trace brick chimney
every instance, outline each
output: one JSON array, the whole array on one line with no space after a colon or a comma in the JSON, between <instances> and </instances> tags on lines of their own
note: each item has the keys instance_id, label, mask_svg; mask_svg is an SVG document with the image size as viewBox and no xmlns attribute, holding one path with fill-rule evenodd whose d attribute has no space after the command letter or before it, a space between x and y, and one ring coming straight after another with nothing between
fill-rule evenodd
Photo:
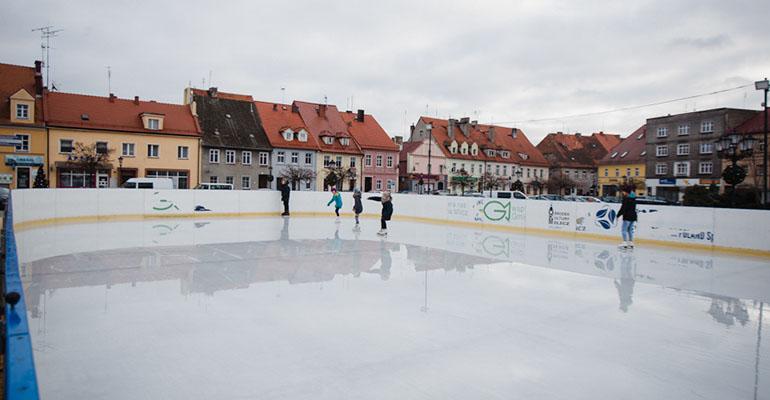
<instances>
[{"instance_id":1,"label":"brick chimney","mask_svg":"<svg viewBox=\"0 0 770 400\"><path fill-rule=\"evenodd\" d=\"M319 104L318 111L318 112L319 117L325 118L326 117L326 113L327 105L325 104Z\"/></svg>"},{"instance_id":2,"label":"brick chimney","mask_svg":"<svg viewBox=\"0 0 770 400\"><path fill-rule=\"evenodd\" d=\"M216 98L218 94L218 88L216 87L210 87L208 90L209 97Z\"/></svg>"},{"instance_id":3,"label":"brick chimney","mask_svg":"<svg viewBox=\"0 0 770 400\"><path fill-rule=\"evenodd\" d=\"M114 103L116 98L116 96L112 93L110 93L109 96L109 102Z\"/></svg>"},{"instance_id":4,"label":"brick chimney","mask_svg":"<svg viewBox=\"0 0 770 400\"><path fill-rule=\"evenodd\" d=\"M512 130L511 134L512 138L516 139L517 137L517 130L516 128L512 128Z\"/></svg>"},{"instance_id":5,"label":"brick chimney","mask_svg":"<svg viewBox=\"0 0 770 400\"><path fill-rule=\"evenodd\" d=\"M41 96L43 92L42 66L42 61L35 61L35 94L39 96Z\"/></svg>"},{"instance_id":6,"label":"brick chimney","mask_svg":"<svg viewBox=\"0 0 770 400\"><path fill-rule=\"evenodd\" d=\"M490 126L487 134L489 142L492 143L494 143L495 137L495 128L494 126Z\"/></svg>"},{"instance_id":7,"label":"brick chimney","mask_svg":"<svg viewBox=\"0 0 770 400\"><path fill-rule=\"evenodd\" d=\"M454 133L457 122L457 120L455 119L450 118L448 121L447 132L448 136L450 139L454 139Z\"/></svg>"},{"instance_id":8,"label":"brick chimney","mask_svg":"<svg viewBox=\"0 0 770 400\"><path fill-rule=\"evenodd\" d=\"M134 98L133 102L135 105L139 105L139 96L134 96Z\"/></svg>"},{"instance_id":9,"label":"brick chimney","mask_svg":"<svg viewBox=\"0 0 770 400\"><path fill-rule=\"evenodd\" d=\"M292 113L299 113L299 109L297 105L294 103L292 103L291 110Z\"/></svg>"},{"instance_id":10,"label":"brick chimney","mask_svg":"<svg viewBox=\"0 0 770 400\"><path fill-rule=\"evenodd\" d=\"M469 117L464 117L460 119L459 127L462 132L464 136L468 137L469 136L470 126L470 121Z\"/></svg>"},{"instance_id":11,"label":"brick chimney","mask_svg":"<svg viewBox=\"0 0 770 400\"><path fill-rule=\"evenodd\" d=\"M356 120L360 122L364 122L364 110L362 109L358 109L357 112Z\"/></svg>"}]
</instances>

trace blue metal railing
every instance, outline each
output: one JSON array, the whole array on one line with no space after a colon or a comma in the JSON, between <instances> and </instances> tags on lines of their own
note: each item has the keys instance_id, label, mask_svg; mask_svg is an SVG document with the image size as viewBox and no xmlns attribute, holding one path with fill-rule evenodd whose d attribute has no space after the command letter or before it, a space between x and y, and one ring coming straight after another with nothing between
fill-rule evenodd
<instances>
[{"instance_id":1,"label":"blue metal railing","mask_svg":"<svg viewBox=\"0 0 770 400\"><path fill-rule=\"evenodd\" d=\"M4 224L5 244L5 263L4 267L5 277L4 287L6 299L5 310L5 346L4 369L5 373L4 400L39 400L39 395L30 334L27 319L27 315L23 288L20 275L13 223L12 196L9 196L6 208ZM9 304L16 300L14 293L18 293L18 300L15 305Z\"/></svg>"}]
</instances>

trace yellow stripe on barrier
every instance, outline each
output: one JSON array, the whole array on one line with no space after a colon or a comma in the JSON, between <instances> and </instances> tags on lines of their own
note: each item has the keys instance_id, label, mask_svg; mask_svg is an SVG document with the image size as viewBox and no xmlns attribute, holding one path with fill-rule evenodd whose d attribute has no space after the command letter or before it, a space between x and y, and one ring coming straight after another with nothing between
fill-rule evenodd
<instances>
[{"instance_id":1,"label":"yellow stripe on barrier","mask_svg":"<svg viewBox=\"0 0 770 400\"><path fill-rule=\"evenodd\" d=\"M136 214L93 216L80 216L52 218L14 223L15 232L55 225L61 225L103 222L122 222L172 218L177 219L197 218L201 219L216 218L249 218L276 217L280 216L280 211L270 212L222 213L208 212L172 214ZM614 242L618 241L618 235L606 235L591 233L510 226L468 221L456 221L434 218L403 215L393 216L394 221L403 221L480 229L574 239L588 239L597 241ZM770 258L770 251L753 249L690 243L684 243L650 239L637 239L634 243L660 247L743 256ZM322 212L305 211L301 212L291 212L291 217L329 217L335 214L326 211ZM364 213L359 216L368 219L379 219L380 213ZM341 211L340 216L353 217L353 213Z\"/></svg>"}]
</instances>

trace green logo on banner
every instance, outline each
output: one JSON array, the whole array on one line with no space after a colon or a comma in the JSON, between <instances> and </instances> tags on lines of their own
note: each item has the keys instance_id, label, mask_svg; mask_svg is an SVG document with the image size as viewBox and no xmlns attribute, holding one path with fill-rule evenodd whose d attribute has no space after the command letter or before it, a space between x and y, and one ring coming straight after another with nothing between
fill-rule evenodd
<instances>
[{"instance_id":1,"label":"green logo on banner","mask_svg":"<svg viewBox=\"0 0 770 400\"><path fill-rule=\"evenodd\" d=\"M486 203L482 209L484 216L488 219L492 221L499 221L504 219L509 222L511 218L511 203L503 203L499 201L494 200Z\"/></svg>"}]
</instances>

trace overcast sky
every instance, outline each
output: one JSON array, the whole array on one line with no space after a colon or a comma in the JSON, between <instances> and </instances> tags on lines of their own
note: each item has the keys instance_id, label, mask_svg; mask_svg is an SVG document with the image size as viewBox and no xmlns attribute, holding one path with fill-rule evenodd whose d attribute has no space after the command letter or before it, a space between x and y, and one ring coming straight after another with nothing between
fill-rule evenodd
<instances>
[{"instance_id":1,"label":"overcast sky","mask_svg":"<svg viewBox=\"0 0 770 400\"><path fill-rule=\"evenodd\" d=\"M49 24L64 30L54 39L51 57L51 79L61 91L101 95L108 94L106 66L112 66L112 91L121 98L139 97L179 103L188 81L197 87L217 86L222 91L246 93L265 101L298 100L322 102L325 96L341 109L363 108L377 118L390 135L404 135L420 115L463 117L522 128L534 143L552 131L630 133L649 117L724 106L760 109L762 98L752 83L770 74L770 0L694 1L436 1L216 1L6 1L0 14L0 62L29 65L41 57L39 33L31 29ZM735 87L751 83L748 88L676 103L616 113L533 122L527 120L574 115L643 104Z\"/></svg>"}]
</instances>

